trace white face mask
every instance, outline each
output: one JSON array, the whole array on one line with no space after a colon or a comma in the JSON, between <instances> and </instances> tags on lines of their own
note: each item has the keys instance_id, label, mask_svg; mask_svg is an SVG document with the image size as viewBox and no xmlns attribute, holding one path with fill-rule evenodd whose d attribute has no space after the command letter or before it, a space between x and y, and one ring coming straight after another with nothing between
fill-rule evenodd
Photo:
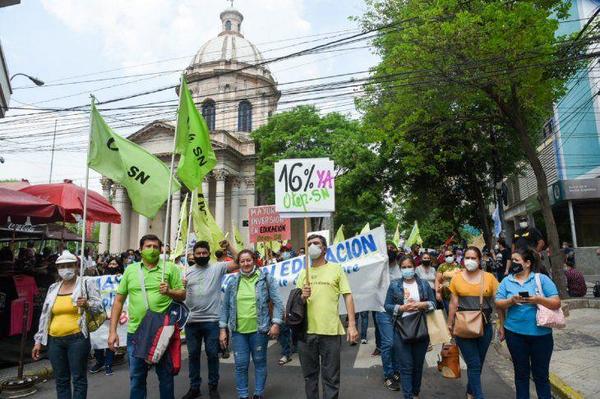
<instances>
[{"instance_id":1,"label":"white face mask","mask_svg":"<svg viewBox=\"0 0 600 399\"><path fill-rule=\"evenodd\" d=\"M519 226L524 229L528 227L528 222L524 221L523 221L519 223Z\"/></svg>"},{"instance_id":2,"label":"white face mask","mask_svg":"<svg viewBox=\"0 0 600 399\"><path fill-rule=\"evenodd\" d=\"M248 272L245 272L240 269L240 272L243 276L248 277L252 276L256 270L256 265L254 265L252 269Z\"/></svg>"},{"instance_id":3,"label":"white face mask","mask_svg":"<svg viewBox=\"0 0 600 399\"><path fill-rule=\"evenodd\" d=\"M479 263L478 261L471 259L467 259L464 261L465 267L468 271L474 271L478 269Z\"/></svg>"},{"instance_id":4,"label":"white face mask","mask_svg":"<svg viewBox=\"0 0 600 399\"><path fill-rule=\"evenodd\" d=\"M453 263L454 262L454 258L453 256L449 256L445 258L445 262L449 264Z\"/></svg>"},{"instance_id":5,"label":"white face mask","mask_svg":"<svg viewBox=\"0 0 600 399\"><path fill-rule=\"evenodd\" d=\"M314 260L318 259L321 256L322 252L320 246L313 244L311 244L308 248L308 253L311 259Z\"/></svg>"},{"instance_id":6,"label":"white face mask","mask_svg":"<svg viewBox=\"0 0 600 399\"><path fill-rule=\"evenodd\" d=\"M67 281L72 280L75 276L76 274L74 270L70 268L65 268L67 269L59 269L58 271L59 275L63 280Z\"/></svg>"}]
</instances>

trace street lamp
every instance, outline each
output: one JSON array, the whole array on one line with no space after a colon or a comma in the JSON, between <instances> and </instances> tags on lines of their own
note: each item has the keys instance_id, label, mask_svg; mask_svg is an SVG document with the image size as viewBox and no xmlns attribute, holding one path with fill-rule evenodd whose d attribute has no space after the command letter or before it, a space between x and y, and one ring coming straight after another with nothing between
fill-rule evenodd
<instances>
[{"instance_id":1,"label":"street lamp","mask_svg":"<svg viewBox=\"0 0 600 399\"><path fill-rule=\"evenodd\" d=\"M16 73L10 78L9 82L11 81L17 76L21 75L26 77L33 82L36 86L40 86L44 85L44 82L41 80L32 76L22 73Z\"/></svg>"}]
</instances>

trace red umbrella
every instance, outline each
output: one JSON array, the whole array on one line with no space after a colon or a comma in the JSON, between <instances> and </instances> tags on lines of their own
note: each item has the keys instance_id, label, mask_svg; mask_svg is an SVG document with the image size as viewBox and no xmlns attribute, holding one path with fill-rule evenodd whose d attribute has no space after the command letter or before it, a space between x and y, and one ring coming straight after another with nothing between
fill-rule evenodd
<instances>
[{"instance_id":1,"label":"red umbrella","mask_svg":"<svg viewBox=\"0 0 600 399\"><path fill-rule=\"evenodd\" d=\"M61 207L30 194L23 192L0 187L0 223L6 223L9 217L13 223L24 223L29 216L32 224L45 223L62 220L64 219L64 211Z\"/></svg>"},{"instance_id":2,"label":"red umbrella","mask_svg":"<svg viewBox=\"0 0 600 399\"><path fill-rule=\"evenodd\" d=\"M65 180L64 183L44 184L29 186L21 189L20 192L25 192L64 208L67 215L67 221L75 221L74 215L83 215L84 189L74 184L69 180ZM87 221L103 222L110 223L121 223L121 216L103 196L91 190L88 190L87 213Z\"/></svg>"}]
</instances>

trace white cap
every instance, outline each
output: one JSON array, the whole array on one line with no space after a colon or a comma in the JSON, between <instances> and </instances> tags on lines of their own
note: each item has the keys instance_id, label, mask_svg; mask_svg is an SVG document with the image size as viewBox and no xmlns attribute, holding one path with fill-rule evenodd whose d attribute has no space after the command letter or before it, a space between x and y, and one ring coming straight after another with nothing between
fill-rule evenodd
<instances>
[{"instance_id":1,"label":"white cap","mask_svg":"<svg viewBox=\"0 0 600 399\"><path fill-rule=\"evenodd\" d=\"M62 254L58 257L55 263L55 264L76 263L77 263L78 259L76 256L69 251L68 250L64 250Z\"/></svg>"}]
</instances>

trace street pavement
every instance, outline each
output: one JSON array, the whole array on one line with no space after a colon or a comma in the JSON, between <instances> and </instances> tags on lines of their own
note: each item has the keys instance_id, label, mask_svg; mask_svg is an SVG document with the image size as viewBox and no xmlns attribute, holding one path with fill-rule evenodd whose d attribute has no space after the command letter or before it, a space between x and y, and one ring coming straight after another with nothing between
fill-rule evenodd
<instances>
[{"instance_id":1,"label":"street pavement","mask_svg":"<svg viewBox=\"0 0 600 399\"><path fill-rule=\"evenodd\" d=\"M350 346L345 342L342 352L341 388L340 399L376 398L380 399L397 399L402 396L400 392L391 392L383 387L381 362L380 357L371 357L374 348L373 329L369 328L369 343L365 345ZM269 372L265 397L269 399L304 399L303 380L297 354L293 355L293 361L284 366L279 366L277 362L280 356L278 343L270 340L268 355ZM427 355L420 398L465 399L466 371L463 363L462 378L458 380L444 379L437 371L436 364L439 347L436 347ZM120 399L128 397L129 383L127 365L116 366L112 376L106 376L102 373L89 376L88 398ZM504 399L514 397L514 389L506 382L506 378L495 371L507 362L499 356L491 346L483 375L483 384L487 399ZM221 360L219 389L222 399L236 399L233 359L233 355L228 360ZM181 398L189 389L187 351L184 346L183 354L184 360L181 373L175 379L176 398ZM39 391L33 398L56 398L54 379L39 385ZM158 379L152 370L148 378L148 398L159 398L158 389ZM206 382L207 376L206 359L202 357L203 398L208 398ZM253 370L251 365L250 376L250 392L252 392Z\"/></svg>"}]
</instances>

